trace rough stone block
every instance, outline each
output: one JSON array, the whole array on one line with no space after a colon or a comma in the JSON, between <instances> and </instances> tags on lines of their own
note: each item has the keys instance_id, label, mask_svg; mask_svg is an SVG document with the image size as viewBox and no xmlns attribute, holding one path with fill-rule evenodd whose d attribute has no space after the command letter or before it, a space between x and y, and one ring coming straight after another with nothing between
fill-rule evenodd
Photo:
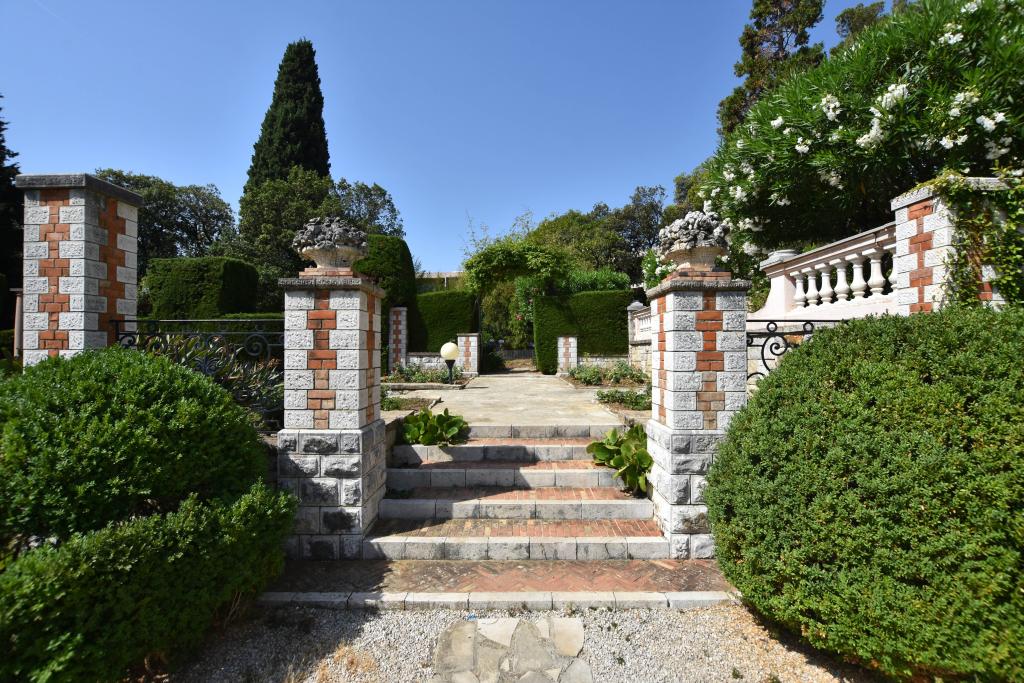
<instances>
[{"instance_id":1,"label":"rough stone block","mask_svg":"<svg viewBox=\"0 0 1024 683\"><path fill-rule=\"evenodd\" d=\"M319 458L315 457L309 457L287 454L283 454L278 456L278 472L280 476L297 477L315 477L319 475L320 463Z\"/></svg>"},{"instance_id":2,"label":"rough stone block","mask_svg":"<svg viewBox=\"0 0 1024 683\"><path fill-rule=\"evenodd\" d=\"M358 456L335 456L323 456L320 460L323 475L329 477L344 478L358 476L361 470L361 458Z\"/></svg>"},{"instance_id":3,"label":"rough stone block","mask_svg":"<svg viewBox=\"0 0 1024 683\"><path fill-rule=\"evenodd\" d=\"M529 539L524 537L491 537L488 539L487 552L487 559L492 560L529 560Z\"/></svg>"},{"instance_id":4,"label":"rough stone block","mask_svg":"<svg viewBox=\"0 0 1024 683\"><path fill-rule=\"evenodd\" d=\"M312 330L285 330L284 335L284 344L286 349L291 350L310 350L314 348L314 334Z\"/></svg>"},{"instance_id":5,"label":"rough stone block","mask_svg":"<svg viewBox=\"0 0 1024 683\"><path fill-rule=\"evenodd\" d=\"M747 295L745 291L720 291L715 294L716 300L716 310L723 311L746 311L747 307Z\"/></svg>"},{"instance_id":6,"label":"rough stone block","mask_svg":"<svg viewBox=\"0 0 1024 683\"><path fill-rule=\"evenodd\" d=\"M686 533L693 534L708 533L707 508L703 505L678 505L673 507L672 511L671 528L671 533Z\"/></svg>"},{"instance_id":7,"label":"rough stone block","mask_svg":"<svg viewBox=\"0 0 1024 683\"><path fill-rule=\"evenodd\" d=\"M694 534L690 536L691 554L691 559L711 559L715 557L715 550L714 541L711 534Z\"/></svg>"},{"instance_id":8,"label":"rough stone block","mask_svg":"<svg viewBox=\"0 0 1024 683\"><path fill-rule=\"evenodd\" d=\"M676 291L665 294L663 298L666 312L682 311L698 311L702 309L703 305L703 296L701 292L695 291Z\"/></svg>"},{"instance_id":9,"label":"rough stone block","mask_svg":"<svg viewBox=\"0 0 1024 683\"><path fill-rule=\"evenodd\" d=\"M720 351L744 351L747 346L746 331L721 331L716 333L716 349Z\"/></svg>"},{"instance_id":10,"label":"rough stone block","mask_svg":"<svg viewBox=\"0 0 1024 683\"><path fill-rule=\"evenodd\" d=\"M627 559L627 539L623 537L577 537L576 542L576 559L581 560L622 560Z\"/></svg>"},{"instance_id":11,"label":"rough stone block","mask_svg":"<svg viewBox=\"0 0 1024 683\"><path fill-rule=\"evenodd\" d=\"M291 290L285 292L284 310L312 310L314 307L314 295L312 291L307 291Z\"/></svg>"},{"instance_id":12,"label":"rough stone block","mask_svg":"<svg viewBox=\"0 0 1024 683\"><path fill-rule=\"evenodd\" d=\"M338 480L331 478L313 478L299 481L299 493L300 503L314 505L335 506L339 505Z\"/></svg>"},{"instance_id":13,"label":"rough stone block","mask_svg":"<svg viewBox=\"0 0 1024 683\"><path fill-rule=\"evenodd\" d=\"M338 290L331 290L329 297L329 305L330 309L339 310L367 310L365 295L358 291Z\"/></svg>"}]
</instances>

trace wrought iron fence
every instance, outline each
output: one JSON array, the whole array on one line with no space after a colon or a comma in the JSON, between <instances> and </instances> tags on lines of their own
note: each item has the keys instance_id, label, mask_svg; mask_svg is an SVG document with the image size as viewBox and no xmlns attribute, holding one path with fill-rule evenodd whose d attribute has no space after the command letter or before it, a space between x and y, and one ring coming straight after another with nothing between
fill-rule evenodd
<instances>
[{"instance_id":1,"label":"wrought iron fence","mask_svg":"<svg viewBox=\"0 0 1024 683\"><path fill-rule=\"evenodd\" d=\"M164 356L212 378L227 389L239 403L259 415L261 431L271 432L280 429L283 418L283 365L284 341L283 319L162 320L144 319L114 320L115 341L121 346Z\"/></svg>"},{"instance_id":2,"label":"wrought iron fence","mask_svg":"<svg viewBox=\"0 0 1024 683\"><path fill-rule=\"evenodd\" d=\"M748 374L748 382L761 379L778 365L779 359L791 349L808 340L818 328L837 325L842 321L830 320L808 320L779 322L773 321L751 320L747 323L765 323L765 330L747 330L748 363L752 360L757 361L756 369Z\"/></svg>"}]
</instances>

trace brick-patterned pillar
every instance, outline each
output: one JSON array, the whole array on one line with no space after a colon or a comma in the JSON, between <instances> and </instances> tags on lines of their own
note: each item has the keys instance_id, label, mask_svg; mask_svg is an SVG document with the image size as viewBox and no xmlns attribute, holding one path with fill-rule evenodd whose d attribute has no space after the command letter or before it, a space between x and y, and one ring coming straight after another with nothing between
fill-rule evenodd
<instances>
[{"instance_id":1,"label":"brick-patterned pillar","mask_svg":"<svg viewBox=\"0 0 1024 683\"><path fill-rule=\"evenodd\" d=\"M557 358L557 375L562 376L567 376L569 372L578 366L578 337L558 337L556 342Z\"/></svg>"},{"instance_id":2,"label":"brick-patterned pillar","mask_svg":"<svg viewBox=\"0 0 1024 683\"><path fill-rule=\"evenodd\" d=\"M475 376L479 374L480 351L480 337L479 333L459 333L457 336L457 345L459 349L459 355L456 360L456 365L462 369L464 375L470 377Z\"/></svg>"},{"instance_id":3,"label":"brick-patterned pillar","mask_svg":"<svg viewBox=\"0 0 1024 683\"><path fill-rule=\"evenodd\" d=\"M942 306L944 296L944 285L947 272L946 261L953 251L953 226L949 210L931 188L926 186L897 197L891 204L896 220L896 247L893 263L894 280L893 287L898 312L905 314L929 312Z\"/></svg>"},{"instance_id":4,"label":"brick-patterned pillar","mask_svg":"<svg viewBox=\"0 0 1024 683\"><path fill-rule=\"evenodd\" d=\"M113 318L135 317L137 293L137 212L143 201L139 194L87 174L18 175L15 185L25 193L23 274L23 361L26 366L35 364L50 356L69 356L86 349L103 348L114 342Z\"/></svg>"},{"instance_id":5,"label":"brick-patterned pillar","mask_svg":"<svg viewBox=\"0 0 1024 683\"><path fill-rule=\"evenodd\" d=\"M407 364L408 325L407 320L407 307L391 307L390 314L388 360L389 364L388 371L393 372L396 368Z\"/></svg>"},{"instance_id":6,"label":"brick-patterned pillar","mask_svg":"<svg viewBox=\"0 0 1024 683\"><path fill-rule=\"evenodd\" d=\"M293 492L300 500L295 529L286 550L291 557L318 559L360 558L363 535L374 521L385 489L385 428L380 416L380 350L382 290L365 277L313 277L285 278L280 281L285 291L285 429L278 433L278 480L281 487Z\"/></svg>"},{"instance_id":7,"label":"brick-patterned pillar","mask_svg":"<svg viewBox=\"0 0 1024 683\"><path fill-rule=\"evenodd\" d=\"M688 271L650 290L652 338L652 419L647 423L648 449L655 461L649 478L657 519L669 541L672 558L709 558L715 555L703 498L704 479L731 416L746 404L746 304L749 282L731 279L728 273Z\"/></svg>"}]
</instances>

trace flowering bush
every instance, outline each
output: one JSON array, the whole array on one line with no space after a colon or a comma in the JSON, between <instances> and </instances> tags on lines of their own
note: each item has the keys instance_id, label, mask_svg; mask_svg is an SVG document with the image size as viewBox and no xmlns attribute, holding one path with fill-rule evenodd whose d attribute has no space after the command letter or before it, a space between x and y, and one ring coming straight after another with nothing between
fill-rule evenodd
<instances>
[{"instance_id":1,"label":"flowering bush","mask_svg":"<svg viewBox=\"0 0 1024 683\"><path fill-rule=\"evenodd\" d=\"M1020 83L1024 81L1024 5L1006 0L925 0L865 32L819 67L791 78L753 108L742 126L725 138L711 161L699 195L733 225L733 240L746 244L748 256L758 249L842 237L890 220L889 199L948 168L973 175L990 175L995 164L1019 166L1024 146L1018 131L1024 119L1024 101L1019 96Z\"/></svg>"}]
</instances>

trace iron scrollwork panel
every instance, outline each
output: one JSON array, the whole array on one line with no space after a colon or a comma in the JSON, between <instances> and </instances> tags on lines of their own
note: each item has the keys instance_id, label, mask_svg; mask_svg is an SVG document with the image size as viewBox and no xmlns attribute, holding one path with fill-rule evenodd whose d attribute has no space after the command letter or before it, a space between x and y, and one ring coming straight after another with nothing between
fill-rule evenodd
<instances>
[{"instance_id":1,"label":"iron scrollwork panel","mask_svg":"<svg viewBox=\"0 0 1024 683\"><path fill-rule=\"evenodd\" d=\"M799 329L780 331L778 322L770 321L765 324L765 331L747 331L747 347L758 349L759 359L759 369L748 374L748 382L759 380L776 367L780 359L791 349L810 338L815 331L815 323L820 321L792 321L800 326Z\"/></svg>"}]
</instances>

